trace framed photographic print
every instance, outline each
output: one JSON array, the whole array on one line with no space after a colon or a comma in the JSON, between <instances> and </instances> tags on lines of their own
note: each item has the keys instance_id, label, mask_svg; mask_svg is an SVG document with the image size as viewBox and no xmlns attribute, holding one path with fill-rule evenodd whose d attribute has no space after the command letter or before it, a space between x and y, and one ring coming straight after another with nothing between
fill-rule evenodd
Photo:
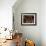
<instances>
[{"instance_id":1,"label":"framed photographic print","mask_svg":"<svg viewBox=\"0 0 46 46\"><path fill-rule=\"evenodd\" d=\"M37 23L37 13L21 13L21 25L36 25Z\"/></svg>"}]
</instances>

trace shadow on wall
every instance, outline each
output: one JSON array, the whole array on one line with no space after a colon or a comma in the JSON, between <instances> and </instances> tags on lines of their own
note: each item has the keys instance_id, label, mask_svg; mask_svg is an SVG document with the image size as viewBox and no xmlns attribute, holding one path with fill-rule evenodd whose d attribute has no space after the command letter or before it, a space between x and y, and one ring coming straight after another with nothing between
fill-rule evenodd
<instances>
[{"instance_id":1,"label":"shadow on wall","mask_svg":"<svg viewBox=\"0 0 46 46\"><path fill-rule=\"evenodd\" d=\"M12 7L13 10L17 9L20 5L22 2L23 4L23 0L17 0L16 2Z\"/></svg>"}]
</instances>

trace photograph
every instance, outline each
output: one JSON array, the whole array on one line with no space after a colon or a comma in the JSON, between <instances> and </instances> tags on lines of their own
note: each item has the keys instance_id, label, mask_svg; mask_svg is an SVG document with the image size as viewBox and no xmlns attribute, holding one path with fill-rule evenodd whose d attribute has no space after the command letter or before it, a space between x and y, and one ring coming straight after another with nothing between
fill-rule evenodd
<instances>
[{"instance_id":1,"label":"photograph","mask_svg":"<svg viewBox=\"0 0 46 46\"><path fill-rule=\"evenodd\" d=\"M36 20L37 13L22 13L21 16L21 25L36 25L36 22L37 18Z\"/></svg>"}]
</instances>

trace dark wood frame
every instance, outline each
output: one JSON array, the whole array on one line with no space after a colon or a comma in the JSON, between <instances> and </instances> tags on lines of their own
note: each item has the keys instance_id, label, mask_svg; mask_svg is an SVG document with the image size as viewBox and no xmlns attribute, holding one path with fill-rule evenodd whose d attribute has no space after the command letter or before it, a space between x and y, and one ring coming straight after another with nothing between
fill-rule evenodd
<instances>
[{"instance_id":1,"label":"dark wood frame","mask_svg":"<svg viewBox=\"0 0 46 46\"><path fill-rule=\"evenodd\" d=\"M28 26L36 26L37 24L37 13L21 13L21 25ZM29 23L25 24L25 22L23 25L23 16L25 15L29 16L27 15L33 16L31 15L35 16L34 19L35 17L34 21L35 19L35 23L31 24L32 23L28 24Z\"/></svg>"}]
</instances>

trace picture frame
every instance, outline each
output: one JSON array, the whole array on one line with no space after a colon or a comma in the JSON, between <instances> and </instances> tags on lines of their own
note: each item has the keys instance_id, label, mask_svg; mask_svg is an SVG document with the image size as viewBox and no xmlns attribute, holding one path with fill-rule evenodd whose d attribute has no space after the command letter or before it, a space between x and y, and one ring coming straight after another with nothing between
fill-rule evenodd
<instances>
[{"instance_id":1,"label":"picture frame","mask_svg":"<svg viewBox=\"0 0 46 46\"><path fill-rule=\"evenodd\" d=\"M37 13L21 13L21 25L27 25L29 26L32 25L30 26L37 25Z\"/></svg>"}]
</instances>

